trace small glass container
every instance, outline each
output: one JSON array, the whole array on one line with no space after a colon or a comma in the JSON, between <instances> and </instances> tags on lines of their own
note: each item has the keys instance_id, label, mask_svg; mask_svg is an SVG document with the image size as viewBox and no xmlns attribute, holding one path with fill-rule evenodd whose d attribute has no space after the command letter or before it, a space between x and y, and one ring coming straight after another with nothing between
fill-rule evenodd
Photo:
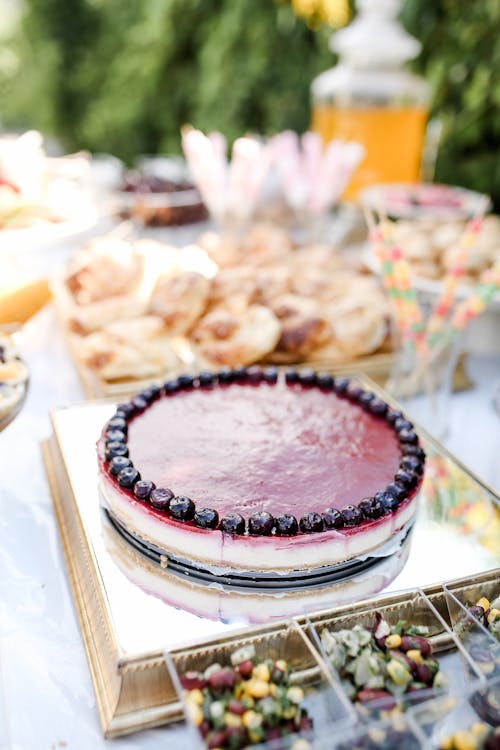
<instances>
[{"instance_id":1,"label":"small glass container","mask_svg":"<svg viewBox=\"0 0 500 750\"><path fill-rule=\"evenodd\" d=\"M378 612L390 627L396 626L399 621L406 621L408 625L423 626L429 630L426 637L432 646L431 658L438 661L443 680L431 687L388 697L378 696L379 688L370 688L368 692L373 693L373 698L354 703L362 719L369 722L382 717L395 708L406 711L416 704L433 699L442 694L460 695L467 690L470 684L481 678L480 672L474 666L460 642L431 601L422 591L410 592L405 600L389 596L378 599L375 612L372 603L356 606L355 610L342 610L333 614L325 613L312 616L307 620L310 634L322 657L331 670L334 679L347 696L353 690L351 680L343 680L340 674L332 663L331 657L322 638L323 629L331 633L341 630L350 630L357 624L370 631L374 628Z\"/></svg>"},{"instance_id":2,"label":"small glass container","mask_svg":"<svg viewBox=\"0 0 500 750\"><path fill-rule=\"evenodd\" d=\"M357 0L359 13L351 25L331 36L330 48L340 56L339 64L315 78L312 84L312 129L321 135L326 144L334 138L357 141L365 147L366 155L343 196L352 200L363 187L380 182L415 182L420 179L423 147L431 95L430 88L425 80L407 71L404 66L407 61L417 56L420 50L420 43L408 34L397 20L401 0Z\"/></svg>"},{"instance_id":3,"label":"small glass container","mask_svg":"<svg viewBox=\"0 0 500 750\"><path fill-rule=\"evenodd\" d=\"M252 650L258 663L270 660L275 663L285 659L290 668L289 681L290 686L299 688L303 693L303 699L300 704L312 721L312 729L302 732L291 732L288 737L279 740L279 747L294 747L294 742L301 736L312 742L314 738L322 735L331 724L337 730L352 726L356 719L355 713L343 694L332 680L329 672L305 634L294 622L290 621L254 630L249 634L241 633L222 640L191 648L172 651L165 654L166 663L173 683L183 707L191 732L193 749L207 747L197 724L188 695L189 691L183 688L181 681L188 672L200 673L215 664L223 668L232 666L231 658L237 651ZM254 742L258 747L274 747L271 738L268 743Z\"/></svg>"}]
</instances>

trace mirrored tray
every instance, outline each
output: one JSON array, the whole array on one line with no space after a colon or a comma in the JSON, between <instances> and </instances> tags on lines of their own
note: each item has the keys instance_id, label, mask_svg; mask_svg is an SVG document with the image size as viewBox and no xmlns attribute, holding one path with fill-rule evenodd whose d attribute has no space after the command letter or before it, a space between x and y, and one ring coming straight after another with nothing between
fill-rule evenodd
<instances>
[{"instance_id":1,"label":"mirrored tray","mask_svg":"<svg viewBox=\"0 0 500 750\"><path fill-rule=\"evenodd\" d=\"M249 629L249 620L255 623L255 598L245 599L246 594L205 587L205 604L200 597L200 590L175 578L173 590L168 584L170 575L154 562L148 562L104 522L99 504L95 444L103 425L115 409L111 403L95 403L59 409L52 413L53 434L42 448L70 578L96 692L103 730L110 737L178 719L181 710L164 664L163 652L218 639ZM418 517L408 544L389 560L390 564L325 587L301 590L297 596L262 599L261 621L299 616L365 599L377 593L426 586L488 570L500 566L498 497L431 438L422 436L428 459ZM384 394L366 379L366 386Z\"/></svg>"}]
</instances>

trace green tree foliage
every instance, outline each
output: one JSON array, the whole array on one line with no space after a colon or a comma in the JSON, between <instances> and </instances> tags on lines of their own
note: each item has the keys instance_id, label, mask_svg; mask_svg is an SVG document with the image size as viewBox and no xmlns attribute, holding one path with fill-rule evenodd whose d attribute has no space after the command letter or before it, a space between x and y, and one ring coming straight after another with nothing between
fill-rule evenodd
<instances>
[{"instance_id":1,"label":"green tree foliage","mask_svg":"<svg viewBox=\"0 0 500 750\"><path fill-rule=\"evenodd\" d=\"M498 209L500 205L500 0L476 0L472 2L461 0L406 0L403 17L408 29L423 42L423 50L414 67L428 78L434 88L434 115L440 118L443 128L435 177L441 181L475 188L492 196Z\"/></svg>"},{"instance_id":2,"label":"green tree foliage","mask_svg":"<svg viewBox=\"0 0 500 750\"><path fill-rule=\"evenodd\" d=\"M246 131L269 132L289 127L303 130L308 127L309 81L331 61L326 44L328 29L316 33L297 17L288 3L271 0L142 0L136 3L119 0L30 0L23 24L20 49L24 62L16 78L0 80L2 99L0 114L7 125L49 128L70 148L87 148L97 151L108 151L129 159L138 153L180 150L179 127L189 122L203 129L221 129L231 139ZM46 100L40 103L39 91Z\"/></svg>"},{"instance_id":3,"label":"green tree foliage","mask_svg":"<svg viewBox=\"0 0 500 750\"><path fill-rule=\"evenodd\" d=\"M326 43L331 30L315 23L313 29L295 15L288 0L142 0L138 2L119 0L25 0L25 13L16 39L2 41L0 20L0 49L16 55L20 64L3 66L0 53L0 118L5 127L36 127L56 135L66 147L111 152L130 161L137 153L174 152L180 149L179 128L189 122L205 130L220 129L231 139L247 131L268 133L286 128L304 131L309 123L309 85L314 76L334 63ZM423 41L423 53L414 66L431 81L435 92L434 112L441 120L444 128L435 178L489 192L500 205L500 159L497 152L500 144L500 0L406 0L403 19L408 29Z\"/></svg>"}]
</instances>

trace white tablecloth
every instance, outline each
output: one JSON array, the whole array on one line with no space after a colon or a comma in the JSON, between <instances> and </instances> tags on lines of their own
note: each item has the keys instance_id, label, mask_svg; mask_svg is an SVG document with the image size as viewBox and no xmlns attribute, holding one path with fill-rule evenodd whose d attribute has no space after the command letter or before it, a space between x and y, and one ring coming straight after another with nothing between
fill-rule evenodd
<instances>
[{"instance_id":1,"label":"white tablecloth","mask_svg":"<svg viewBox=\"0 0 500 750\"><path fill-rule=\"evenodd\" d=\"M31 369L31 386L26 405L19 417L0 436L0 748L20 750L85 750L112 747L116 750L171 748L182 750L191 746L183 727L162 728L107 742L102 738L90 676L72 600L38 443L49 434L48 409L83 400L82 392L51 309L47 308L26 327L22 343L23 352ZM476 384L473 390L453 395L450 408L450 430L445 442L452 451L479 475L496 487L500 487L500 420L492 407L493 387L500 374L500 360L474 357L469 361L469 372Z\"/></svg>"}]
</instances>

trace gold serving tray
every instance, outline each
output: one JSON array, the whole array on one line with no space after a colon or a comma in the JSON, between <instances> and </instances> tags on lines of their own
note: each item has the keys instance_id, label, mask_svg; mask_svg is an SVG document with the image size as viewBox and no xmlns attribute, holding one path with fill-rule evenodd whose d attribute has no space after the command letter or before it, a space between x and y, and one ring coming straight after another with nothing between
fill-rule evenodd
<instances>
[{"instance_id":1,"label":"gold serving tray","mask_svg":"<svg viewBox=\"0 0 500 750\"><path fill-rule=\"evenodd\" d=\"M164 652L216 642L258 631L264 626L251 627L240 619L227 622L204 618L168 604L135 583L118 564L106 546L102 512L99 506L95 444L104 423L113 414L113 405L103 402L58 409L52 413L53 434L41 447L50 486L75 602L96 694L104 735L112 737L180 719L181 709L164 663ZM464 576L465 585L478 578L475 574L500 567L498 497L430 437L422 435L429 457L420 510L414 530L408 559L402 571L385 590L390 592L424 586L430 595L437 597L438 607L445 616L445 600L441 598L441 582ZM313 597L306 612L313 618L317 610L336 610L339 601L333 589L331 600L315 608ZM295 614L300 623L306 614L299 603L296 611L287 613L287 621ZM353 607L343 595L341 608L348 613ZM365 378L365 385L385 395Z\"/></svg>"}]
</instances>

